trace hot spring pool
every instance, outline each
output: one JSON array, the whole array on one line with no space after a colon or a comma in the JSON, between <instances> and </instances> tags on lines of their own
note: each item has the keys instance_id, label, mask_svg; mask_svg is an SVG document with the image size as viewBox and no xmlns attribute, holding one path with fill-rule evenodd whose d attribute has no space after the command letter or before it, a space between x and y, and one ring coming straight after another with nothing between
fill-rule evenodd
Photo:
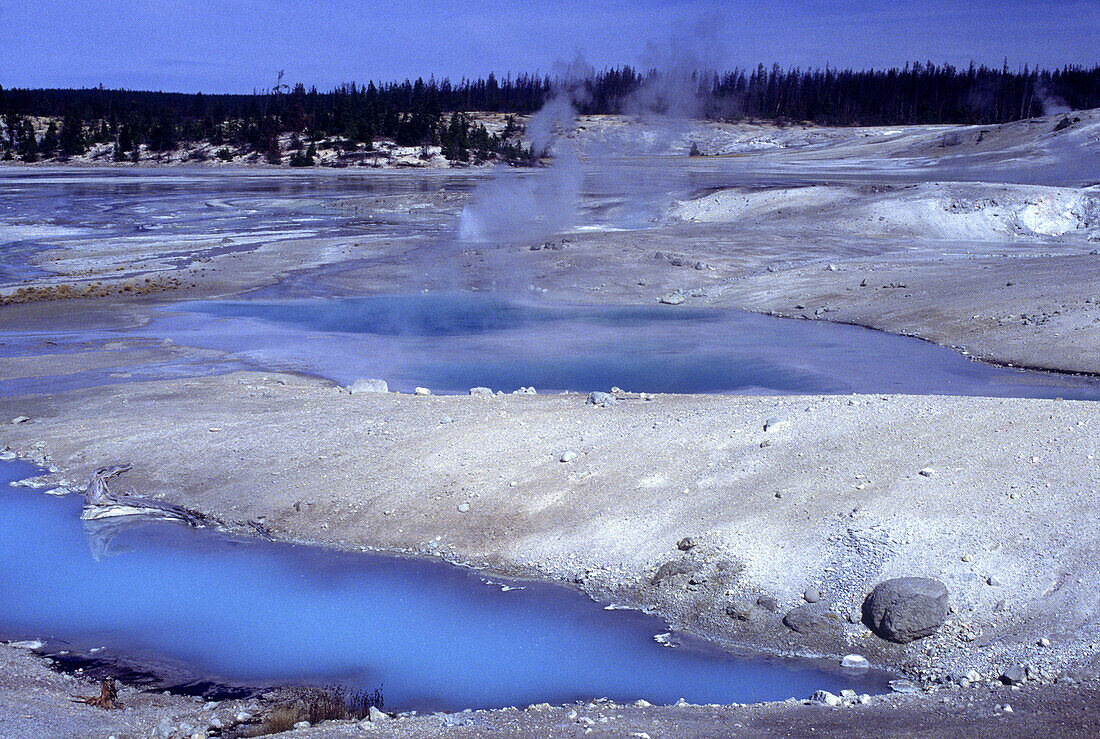
<instances>
[{"instance_id":1,"label":"hot spring pool","mask_svg":"<svg viewBox=\"0 0 1100 739\"><path fill-rule=\"evenodd\" d=\"M25 463L0 463L0 593L0 638L44 639L69 650L105 649L101 654L160 656L223 683L265 686L283 683L340 684L369 691L382 685L387 710L457 710L608 697L620 701L723 703L809 697L816 689L883 692L887 676L877 672L845 673L808 662L736 658L688 637L676 648L661 647L653 637L668 630L661 620L634 611L608 610L576 591L541 583L501 581L467 569L417 559L334 551L227 536L168 523L80 522L78 496L56 497L8 487L8 482L36 472Z\"/></svg>"},{"instance_id":2,"label":"hot spring pool","mask_svg":"<svg viewBox=\"0 0 1100 739\"><path fill-rule=\"evenodd\" d=\"M183 344L227 351L255 367L306 372L347 384L359 378L384 378L394 390L409 391L420 385L440 393L462 393L477 385L507 392L529 385L541 391L605 391L614 386L641 393L900 393L1100 399L1100 383L1094 379L992 366L969 360L951 350L927 342L848 325L778 318L731 310L663 306L619 307L546 305L481 294L424 294L329 299L196 302L179 304L145 330L152 336L165 336Z\"/></svg>"}]
</instances>

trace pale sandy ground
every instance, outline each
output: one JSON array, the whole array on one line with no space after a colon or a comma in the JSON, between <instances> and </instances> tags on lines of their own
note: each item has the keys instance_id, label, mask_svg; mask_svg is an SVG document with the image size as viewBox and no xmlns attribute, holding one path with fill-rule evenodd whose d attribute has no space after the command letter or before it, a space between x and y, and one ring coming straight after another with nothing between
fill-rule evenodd
<instances>
[{"instance_id":1,"label":"pale sandy ground","mask_svg":"<svg viewBox=\"0 0 1100 739\"><path fill-rule=\"evenodd\" d=\"M836 656L854 651L918 677L974 668L988 678L1014 662L1035 664L1047 676L1021 692L981 687L884 698L869 707L833 710L814 707L607 709L608 724L577 722L604 709L475 713L469 726L446 726L440 718L404 719L379 730L383 735L574 734L728 735L901 732L917 735L1031 733L1069 734L1095 732L1095 682L1097 659L1100 414L1092 402L933 397L626 397L612 409L584 406L584 396L426 397L348 394L324 381L265 372L120 385L0 401L0 418L29 415L29 423L3 426L0 443L60 468L52 484L82 485L96 466L132 461L125 485L235 523L261 519L279 538L442 555L508 572L574 583L597 597L651 609L677 625L727 645ZM844 182L801 189L726 188L667 205L662 221L649 231L576 233L558 250L530 251L526 244L469 246L453 259L456 278L539 291L563 301L651 303L667 290L680 289L690 305L723 305L822 320L842 320L917 335L999 362L1100 373L1100 278L1095 191L1084 184L1036 187L990 184L896 183L878 185ZM371 291L418 283L428 259L416 241L361 245L299 240L214 258L188 273L188 296L231 294L307 266L358 258L365 260L327 277L333 286ZM938 150L944 130L779 131L760 127L713 135L731 156L794 152L824 170L848 161L865 176L893 157L957 157ZM897 575L938 576L949 588L955 611L939 635L905 646L886 644L849 619L874 582ZM75 734L100 735L101 715L85 707L58 707L70 684L57 682L35 693L20 677L26 658L2 649L10 665L0 696ZM143 321L146 297L4 307L0 320L6 328L52 325L78 310L111 323L116 305ZM1045 143L1052 121L1033 131L1024 123L991 131L979 144L981 157L1049 159L1057 147L1020 144L1027 134ZM836 618L811 637L788 631L779 620L810 586L819 587ZM0 360L3 378L52 374L53 358ZM726 606L754 603L760 593L778 598L778 614L752 608L747 622L726 616ZM80 254L57 253L72 275L99 268ZM659 566L679 562L686 572L652 583ZM179 348L127 347L140 360ZM1086 678L1084 687L1050 682L1067 673ZM1072 135L1096 137L1096 114ZM452 214L461 202L436 198L431 206ZM700 542L689 555L675 548L683 535ZM358 728L335 726L310 732L332 737ZM993 708L1006 701L1018 709L1010 715ZM87 357L107 367L110 353ZM174 713L198 710L178 700ZM7 733L35 735L20 724ZM765 433L769 417L784 423Z\"/></svg>"}]
</instances>

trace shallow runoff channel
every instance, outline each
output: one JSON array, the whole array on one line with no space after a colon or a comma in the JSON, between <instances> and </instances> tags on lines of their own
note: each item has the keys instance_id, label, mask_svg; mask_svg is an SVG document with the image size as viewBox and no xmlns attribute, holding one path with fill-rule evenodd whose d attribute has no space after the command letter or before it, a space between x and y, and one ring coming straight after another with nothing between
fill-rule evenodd
<instances>
[{"instance_id":1,"label":"shallow runoff channel","mask_svg":"<svg viewBox=\"0 0 1100 739\"><path fill-rule=\"evenodd\" d=\"M81 522L78 496L55 497L9 487L7 483L37 472L25 462L0 462L0 593L0 638L45 640L49 650L109 656L152 655L222 685L339 684L369 691L381 687L387 710L462 710L608 697L618 701L725 703L809 697L816 689L880 692L887 688L885 673L846 671L809 662L752 659L730 655L684 635L670 635L664 622L639 612L606 608L579 593L556 585L495 579L473 570L418 559L334 551L229 536L170 523L142 521L133 517Z\"/></svg>"}]
</instances>

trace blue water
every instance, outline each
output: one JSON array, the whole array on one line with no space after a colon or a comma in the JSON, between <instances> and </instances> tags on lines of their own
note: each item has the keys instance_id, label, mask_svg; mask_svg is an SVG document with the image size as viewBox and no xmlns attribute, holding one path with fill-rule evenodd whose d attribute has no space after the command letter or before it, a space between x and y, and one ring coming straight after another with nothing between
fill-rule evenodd
<instances>
[{"instance_id":1,"label":"blue water","mask_svg":"<svg viewBox=\"0 0 1100 739\"><path fill-rule=\"evenodd\" d=\"M554 306L473 293L423 294L328 299L195 302L173 305L173 316L155 321L147 330L151 336L166 336L182 344L218 349L261 367L301 371L346 383L369 376L386 380L392 389L407 391L421 385L441 393L461 393L477 385L508 392L527 385L542 391L605 391L614 386L635 392L702 393L896 393L1100 399L1100 381L1088 378L996 367L971 361L949 349L915 339L830 322L789 320L730 310L662 306L642 307Z\"/></svg>"},{"instance_id":2,"label":"blue water","mask_svg":"<svg viewBox=\"0 0 1100 739\"><path fill-rule=\"evenodd\" d=\"M176 524L152 523L115 529L119 522L81 522L79 497L58 498L8 487L5 483L36 472L26 463L0 463L0 637L63 640L73 649L104 647L109 654L159 654L213 678L260 686L291 682L336 683L372 690L382 684L387 709L453 710L606 697L666 704L682 698L701 704L807 697L818 689L881 692L886 684L884 674L848 675L806 662L745 661L691 640L676 649L659 646L652 637L668 630L660 620L632 611L608 610L575 591L540 583L510 583L523 589L508 590L470 570L415 559L339 552L225 536Z\"/></svg>"}]
</instances>

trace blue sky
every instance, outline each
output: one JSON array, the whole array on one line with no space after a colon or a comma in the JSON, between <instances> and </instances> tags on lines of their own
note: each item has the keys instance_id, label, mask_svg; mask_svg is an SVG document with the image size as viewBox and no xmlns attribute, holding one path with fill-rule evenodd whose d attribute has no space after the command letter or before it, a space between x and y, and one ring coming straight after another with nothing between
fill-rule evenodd
<instances>
[{"instance_id":1,"label":"blue sky","mask_svg":"<svg viewBox=\"0 0 1100 739\"><path fill-rule=\"evenodd\" d=\"M0 86L95 86L214 92L244 92L273 85L278 70L286 69L286 79L326 88L344 81L386 80L434 76L457 78L526 71L546 73L579 55L598 68L623 64L645 67L687 62L720 69L776 62L784 66L900 66L912 59L965 66L972 61L999 66L1007 56L1010 66L1100 65L1100 0L925 0L914 2L739 0L621 0L617 2L568 0L443 0L369 1L335 0L222 0L211 4L169 0L0 0Z\"/></svg>"}]
</instances>

